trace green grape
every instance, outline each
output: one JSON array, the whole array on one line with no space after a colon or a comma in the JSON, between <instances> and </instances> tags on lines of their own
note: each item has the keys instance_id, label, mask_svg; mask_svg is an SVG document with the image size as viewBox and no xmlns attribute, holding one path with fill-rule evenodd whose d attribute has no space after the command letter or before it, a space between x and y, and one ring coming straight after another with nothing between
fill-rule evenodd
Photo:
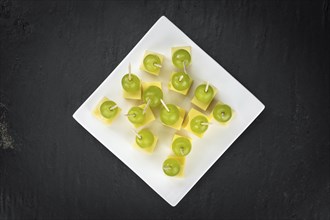
<instances>
[{"instance_id":1,"label":"green grape","mask_svg":"<svg viewBox=\"0 0 330 220\"><path fill-rule=\"evenodd\" d=\"M137 145L141 147L142 148L146 148L151 147L154 142L154 138L155 140L153 133L146 129L144 129L137 133L139 134L141 138L140 139L137 135L136 137L136 141Z\"/></svg>"},{"instance_id":2,"label":"green grape","mask_svg":"<svg viewBox=\"0 0 330 220\"><path fill-rule=\"evenodd\" d=\"M150 101L149 107L158 107L161 103L161 101L160 101L163 97L163 93L161 89L159 87L155 86L150 86L144 91L143 95L143 99L146 104L149 99Z\"/></svg>"},{"instance_id":3,"label":"green grape","mask_svg":"<svg viewBox=\"0 0 330 220\"><path fill-rule=\"evenodd\" d=\"M209 103L212 99L214 95L214 91L212 87L210 85L208 88L207 92L205 92L206 84L201 84L203 85L200 85L196 88L195 93L195 97L201 102L205 103Z\"/></svg>"},{"instance_id":4,"label":"green grape","mask_svg":"<svg viewBox=\"0 0 330 220\"><path fill-rule=\"evenodd\" d=\"M124 75L121 82L122 84L123 89L128 92L135 92L139 90L140 86L140 80L136 75L132 74L131 75L131 79L129 79L129 74L125 74L127 75Z\"/></svg>"},{"instance_id":5,"label":"green grape","mask_svg":"<svg viewBox=\"0 0 330 220\"><path fill-rule=\"evenodd\" d=\"M189 154L191 150L191 141L187 138L183 137L179 137L175 139L172 144L172 149L175 154L175 155L180 156L185 156Z\"/></svg>"},{"instance_id":6,"label":"green grape","mask_svg":"<svg viewBox=\"0 0 330 220\"><path fill-rule=\"evenodd\" d=\"M173 86L176 90L181 91L186 90L190 85L190 80L191 82L189 75L185 73L180 72L176 72L172 77L172 79L171 81ZM180 78L182 78L181 80L180 82Z\"/></svg>"},{"instance_id":7,"label":"green grape","mask_svg":"<svg viewBox=\"0 0 330 220\"><path fill-rule=\"evenodd\" d=\"M199 134L203 133L208 129L208 125L202 123L208 123L208 119L205 116L199 115L197 116L196 116L192 119L190 123L190 127L192 131Z\"/></svg>"},{"instance_id":8,"label":"green grape","mask_svg":"<svg viewBox=\"0 0 330 220\"><path fill-rule=\"evenodd\" d=\"M168 159L163 162L163 170L166 175L171 176L176 176L180 171L180 162L179 164L178 160L171 158Z\"/></svg>"},{"instance_id":9,"label":"green grape","mask_svg":"<svg viewBox=\"0 0 330 220\"><path fill-rule=\"evenodd\" d=\"M146 56L143 61L143 64L146 69L151 72L157 72L160 68L160 67L156 65L161 65L161 61L159 57L156 55L150 54Z\"/></svg>"},{"instance_id":10,"label":"green grape","mask_svg":"<svg viewBox=\"0 0 330 220\"><path fill-rule=\"evenodd\" d=\"M217 104L214 109L213 112L213 116L217 121L221 122L225 122L229 121L232 116L232 112L231 107L225 104Z\"/></svg>"},{"instance_id":11,"label":"green grape","mask_svg":"<svg viewBox=\"0 0 330 220\"><path fill-rule=\"evenodd\" d=\"M139 107L135 106L131 108L128 113L128 117L129 121L133 123L134 124L142 124L144 122L145 118L145 114L143 114L143 109Z\"/></svg>"},{"instance_id":12,"label":"green grape","mask_svg":"<svg viewBox=\"0 0 330 220\"><path fill-rule=\"evenodd\" d=\"M176 123L179 119L180 115L180 111L179 111L178 107L172 104L166 104L169 110L168 112L164 106L161 108L160 117L162 122L167 125L172 125Z\"/></svg>"},{"instance_id":13,"label":"green grape","mask_svg":"<svg viewBox=\"0 0 330 220\"><path fill-rule=\"evenodd\" d=\"M100 111L101 115L105 118L110 119L116 116L118 112L118 107L111 110L112 107L116 105L116 103L112 101L106 101L102 103L100 107Z\"/></svg>"},{"instance_id":14,"label":"green grape","mask_svg":"<svg viewBox=\"0 0 330 220\"><path fill-rule=\"evenodd\" d=\"M190 64L191 60L191 56L189 52L187 50L183 49L178 49L180 50L175 51L172 57L172 61L175 67L176 66L178 68L184 68L184 66L183 64L184 62L186 67Z\"/></svg>"}]
</instances>

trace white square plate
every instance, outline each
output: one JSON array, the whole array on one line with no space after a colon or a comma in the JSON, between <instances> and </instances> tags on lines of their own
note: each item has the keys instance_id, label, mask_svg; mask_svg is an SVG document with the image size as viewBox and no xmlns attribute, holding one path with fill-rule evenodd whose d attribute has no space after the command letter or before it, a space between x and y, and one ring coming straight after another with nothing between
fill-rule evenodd
<instances>
[{"instance_id":1,"label":"white square plate","mask_svg":"<svg viewBox=\"0 0 330 220\"><path fill-rule=\"evenodd\" d=\"M264 105L242 85L171 22L164 16L157 21L139 42L104 81L77 110L73 116L81 125L133 171L155 191L172 206L176 205L208 170L264 109ZM127 73L127 68L129 61L132 65L132 72L137 74L145 82L162 81L165 102L177 104L188 112L191 107L190 101L197 85L203 82L208 81L219 90L216 99L228 104L232 107L235 113L232 119L228 125L222 126L215 122L211 125L202 139L197 138L190 135L193 139L193 145L191 153L186 157L185 175L183 178L168 177L163 174L162 163L171 153L171 140L176 130L160 125L158 111L156 122L149 126L159 139L157 146L153 154L148 155L132 147L135 138L131 131L132 126L123 114L127 112L131 106L139 104L138 102L125 100L122 96L121 79L123 75ZM175 46L192 46L192 64L186 69L195 81L187 97L167 90L170 74L174 69L171 63L171 49ZM111 125L107 126L94 117L91 112L98 102L104 96L115 101L123 110L119 118ZM159 77L153 76L138 69L139 68L145 49L161 53L166 57Z\"/></svg>"}]
</instances>

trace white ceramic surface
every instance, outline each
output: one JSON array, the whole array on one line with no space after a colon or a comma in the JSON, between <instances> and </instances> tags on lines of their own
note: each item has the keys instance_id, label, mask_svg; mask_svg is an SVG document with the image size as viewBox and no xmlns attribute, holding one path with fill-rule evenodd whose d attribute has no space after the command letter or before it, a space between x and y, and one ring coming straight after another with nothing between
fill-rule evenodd
<instances>
[{"instance_id":1,"label":"white ceramic surface","mask_svg":"<svg viewBox=\"0 0 330 220\"><path fill-rule=\"evenodd\" d=\"M84 128L114 154L165 200L171 205L175 206L242 133L256 118L264 110L264 105L252 94L171 22L164 16L157 21L139 42L104 81L77 110L73 116ZM222 126L215 122L211 125L202 139L190 135L193 139L193 148L186 160L185 174L184 178L172 178L164 175L162 169L162 163L171 153L170 145L175 130L162 126L159 120L159 115L156 110L157 120L150 127L160 139L153 154L148 155L132 147L134 136L130 130L132 126L124 115L132 105L138 104L139 102L126 100L122 97L121 78L126 72L129 61L132 65L132 72L136 73L143 81L162 81L165 102L177 104L187 111L191 108L190 100L197 85L203 82L208 81L219 90L215 98L229 104L235 111L234 116L228 125ZM167 86L171 72L175 70L171 63L171 46L185 46L192 46L192 65L187 68L188 73L193 77L194 83L188 96L183 96L167 90ZM100 99L105 96L115 101L123 110L120 116L111 126L106 126L90 113ZM153 76L138 69L145 50L158 52L166 56L163 68L159 77Z\"/></svg>"}]
</instances>

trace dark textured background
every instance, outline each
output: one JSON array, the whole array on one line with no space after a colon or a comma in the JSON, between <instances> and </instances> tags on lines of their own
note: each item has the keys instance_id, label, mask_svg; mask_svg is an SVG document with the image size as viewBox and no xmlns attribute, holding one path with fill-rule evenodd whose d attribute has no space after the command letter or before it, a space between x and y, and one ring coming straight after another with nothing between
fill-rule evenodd
<instances>
[{"instance_id":1,"label":"dark textured background","mask_svg":"<svg viewBox=\"0 0 330 220\"><path fill-rule=\"evenodd\" d=\"M330 45L330 1L208 1L204 3L196 1L80 1L36 1L0 0L0 72L1 76L0 155L0 219L145 218L171 218L274 219L330 219ZM73 120L72 114L126 55L161 15L165 15L206 51L265 104L266 109L176 207L172 208L110 152Z\"/></svg>"}]
</instances>

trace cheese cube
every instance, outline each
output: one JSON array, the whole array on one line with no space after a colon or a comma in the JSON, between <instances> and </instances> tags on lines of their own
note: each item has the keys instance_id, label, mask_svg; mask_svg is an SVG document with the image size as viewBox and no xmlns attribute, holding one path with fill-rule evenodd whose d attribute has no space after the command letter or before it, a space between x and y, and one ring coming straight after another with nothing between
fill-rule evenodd
<instances>
[{"instance_id":1,"label":"cheese cube","mask_svg":"<svg viewBox=\"0 0 330 220\"><path fill-rule=\"evenodd\" d=\"M172 57L174 53L178 50L183 49L189 52L190 56L191 54L191 46L182 46L178 47L172 47L171 50L171 57Z\"/></svg>"},{"instance_id":2,"label":"cheese cube","mask_svg":"<svg viewBox=\"0 0 330 220\"><path fill-rule=\"evenodd\" d=\"M127 99L140 100L141 100L142 92L142 87L140 82L140 87L138 91L134 92L128 92L123 89L123 97Z\"/></svg>"},{"instance_id":3,"label":"cheese cube","mask_svg":"<svg viewBox=\"0 0 330 220\"><path fill-rule=\"evenodd\" d=\"M155 86L161 89L162 90L161 82L143 82L142 84L142 88L143 92L149 87L151 86Z\"/></svg>"}]
</instances>

